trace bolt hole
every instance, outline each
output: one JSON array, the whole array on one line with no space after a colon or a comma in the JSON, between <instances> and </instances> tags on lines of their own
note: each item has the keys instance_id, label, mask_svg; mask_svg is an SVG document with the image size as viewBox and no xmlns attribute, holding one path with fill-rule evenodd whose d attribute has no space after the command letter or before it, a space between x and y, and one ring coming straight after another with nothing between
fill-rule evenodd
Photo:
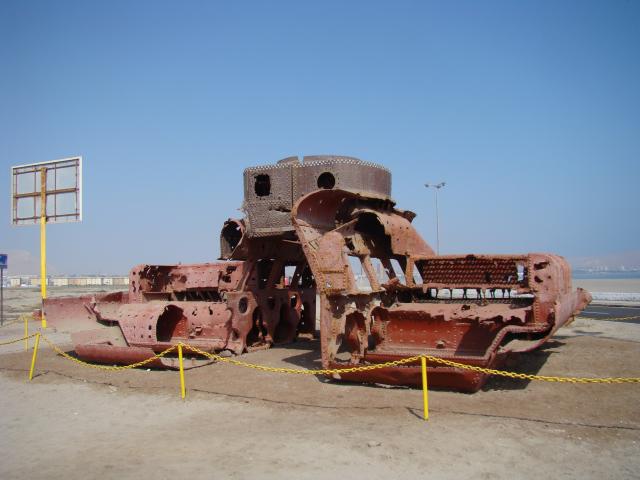
<instances>
[{"instance_id":1,"label":"bolt hole","mask_svg":"<svg viewBox=\"0 0 640 480\"><path fill-rule=\"evenodd\" d=\"M241 312L239 313L244 313L247 311L248 307L248 301L246 297L242 297L239 302L238 305L238 310Z\"/></svg>"}]
</instances>

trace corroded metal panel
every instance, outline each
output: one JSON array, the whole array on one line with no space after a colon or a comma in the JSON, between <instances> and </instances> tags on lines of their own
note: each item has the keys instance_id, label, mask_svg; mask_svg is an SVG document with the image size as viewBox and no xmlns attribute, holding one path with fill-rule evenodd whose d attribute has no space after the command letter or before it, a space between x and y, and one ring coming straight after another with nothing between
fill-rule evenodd
<instances>
[{"instance_id":1,"label":"corroded metal panel","mask_svg":"<svg viewBox=\"0 0 640 480\"><path fill-rule=\"evenodd\" d=\"M342 189L360 192L368 195L390 200L391 190L391 174L387 169L379 165L367 162L351 157L325 155L304 157L301 163L297 157L289 157L273 165L265 165L247 168L244 172L244 206L246 213L246 234L250 237L274 236L293 231L291 220L291 209L298 198L318 189Z\"/></svg>"},{"instance_id":2,"label":"corroded metal panel","mask_svg":"<svg viewBox=\"0 0 640 480\"><path fill-rule=\"evenodd\" d=\"M424 354L482 367L496 367L509 354L536 348L591 301L589 294L583 290L571 291L569 265L559 256L543 254L489 256L483 255L436 256L410 224L411 216L373 198L334 190L313 192L297 202L293 211L293 223L317 282L322 307L320 315L322 360L324 368L337 368L378 363ZM408 365L398 368L338 375L342 379L399 384L417 384L420 380L420 367ZM434 366L435 385L471 391L481 387L485 379L483 375ZM362 265L364 285L352 263L353 257Z\"/></svg>"}]
</instances>

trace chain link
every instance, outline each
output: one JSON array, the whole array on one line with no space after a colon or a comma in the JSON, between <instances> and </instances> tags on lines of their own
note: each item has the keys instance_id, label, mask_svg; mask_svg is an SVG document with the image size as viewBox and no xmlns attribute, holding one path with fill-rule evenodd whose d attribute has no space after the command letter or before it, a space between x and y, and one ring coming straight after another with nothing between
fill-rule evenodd
<instances>
[{"instance_id":1,"label":"chain link","mask_svg":"<svg viewBox=\"0 0 640 480\"><path fill-rule=\"evenodd\" d=\"M15 324L19 323L23 323L25 319L25 317L33 320L35 318L33 314L21 314L17 319L7 322L3 323L2 328Z\"/></svg>"},{"instance_id":2,"label":"chain link","mask_svg":"<svg viewBox=\"0 0 640 480\"><path fill-rule=\"evenodd\" d=\"M550 382L564 383L591 384L599 383L608 384L636 383L640 383L640 377L606 377L602 378L580 377L570 377L548 376L511 372L480 367L463 364L456 362L436 357L425 355L425 357L428 361L439 364L486 374L526 380L534 380Z\"/></svg>"},{"instance_id":3,"label":"chain link","mask_svg":"<svg viewBox=\"0 0 640 480\"><path fill-rule=\"evenodd\" d=\"M107 366L86 362L70 355L62 350L43 334L40 334L42 338L56 353L69 360L81 365L91 368L110 371L121 371L143 366L163 357L177 349L179 345L194 353L220 362L261 371L276 373L306 375L329 375L362 372L404 365L417 362L423 357L429 362L437 364L488 375L493 375L524 380L553 382L558 383L591 384L615 384L640 383L640 377L606 377L602 378L546 376L505 371L469 365L428 355L418 355L384 363L333 369L304 369L273 367L250 363L208 352L181 342L170 347L165 350L146 359L132 364L119 366ZM18 339L0 343L1 346L19 342L36 336L37 334L32 335Z\"/></svg>"},{"instance_id":4,"label":"chain link","mask_svg":"<svg viewBox=\"0 0 640 480\"><path fill-rule=\"evenodd\" d=\"M111 366L95 364L83 361L70 355L62 350L58 347L44 335L41 335L44 341L58 354L69 360L87 367L101 370L114 371L121 371L143 366L148 364L166 355L172 351L177 349L177 345L173 345L165 350L146 359L132 364L119 366Z\"/></svg>"},{"instance_id":5,"label":"chain link","mask_svg":"<svg viewBox=\"0 0 640 480\"><path fill-rule=\"evenodd\" d=\"M23 320L22 318L18 318L18 319L6 322L2 324L1 328L4 328L11 325L23 322Z\"/></svg>"},{"instance_id":6,"label":"chain link","mask_svg":"<svg viewBox=\"0 0 640 480\"><path fill-rule=\"evenodd\" d=\"M0 342L0 346L8 345L16 343L35 337L38 334L32 334L28 336L27 336L17 339L4 342Z\"/></svg>"},{"instance_id":7,"label":"chain link","mask_svg":"<svg viewBox=\"0 0 640 480\"><path fill-rule=\"evenodd\" d=\"M527 380L536 380L549 382L590 384L597 383L615 384L624 383L640 383L640 378L630 377L609 377L603 378L547 376L518 373L473 366L452 361L428 355L420 355L389 362L364 366L335 369L325 369L309 370L282 368L253 364L209 353L183 343L183 347L195 353L223 362L248 368L277 373L325 375L360 372L395 366L416 362L423 356L429 362L490 375L494 375Z\"/></svg>"},{"instance_id":8,"label":"chain link","mask_svg":"<svg viewBox=\"0 0 640 480\"><path fill-rule=\"evenodd\" d=\"M369 371L384 368L398 366L405 364L419 361L422 356L415 356L389 362L355 367L351 367L336 369L299 369L276 367L272 367L240 361L233 358L225 357L207 352L187 344L182 344L183 348L187 349L198 354L214 360L247 368L276 373L316 375L327 375L341 373L351 373L365 371Z\"/></svg>"}]
</instances>

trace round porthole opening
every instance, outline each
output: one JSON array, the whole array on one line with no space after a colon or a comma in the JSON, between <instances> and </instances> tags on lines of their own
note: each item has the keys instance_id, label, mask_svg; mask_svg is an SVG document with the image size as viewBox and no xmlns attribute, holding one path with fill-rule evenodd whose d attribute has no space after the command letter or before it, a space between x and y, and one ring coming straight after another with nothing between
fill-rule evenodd
<instances>
[{"instance_id":1,"label":"round porthole opening","mask_svg":"<svg viewBox=\"0 0 640 480\"><path fill-rule=\"evenodd\" d=\"M325 189L330 189L334 188L335 184L335 178L333 174L329 172L324 172L318 177L317 184L318 188Z\"/></svg>"}]
</instances>

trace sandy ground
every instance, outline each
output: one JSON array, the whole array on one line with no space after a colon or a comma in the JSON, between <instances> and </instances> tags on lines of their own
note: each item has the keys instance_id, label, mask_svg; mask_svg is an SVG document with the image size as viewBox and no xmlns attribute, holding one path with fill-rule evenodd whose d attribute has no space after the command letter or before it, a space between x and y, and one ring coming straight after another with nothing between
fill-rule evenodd
<instances>
[{"instance_id":1,"label":"sandy ground","mask_svg":"<svg viewBox=\"0 0 640 480\"><path fill-rule=\"evenodd\" d=\"M31 354L20 344L0 347L0 412L1 478L177 478L371 478L423 477L444 478L640 478L640 385L570 385L495 379L474 395L437 391L430 392L430 421L421 420L421 390L374 387L334 383L315 377L268 374L226 365L212 365L186 371L187 401L180 400L178 372L137 370L122 372L106 372L81 367L43 348L38 356L37 375L30 384L26 379ZM640 376L640 325L578 319L538 351L522 356L508 366L513 370L550 375L600 376ZM304 341L290 346L247 354L244 359L265 365L318 368L318 341ZM18 323L0 329L0 340L20 337L23 327ZM70 349L66 333L47 331L53 341Z\"/></svg>"},{"instance_id":2,"label":"sandy ground","mask_svg":"<svg viewBox=\"0 0 640 480\"><path fill-rule=\"evenodd\" d=\"M574 288L580 287L592 292L602 292L625 293L640 293L640 279L573 279L572 284Z\"/></svg>"},{"instance_id":3,"label":"sandy ground","mask_svg":"<svg viewBox=\"0 0 640 480\"><path fill-rule=\"evenodd\" d=\"M636 305L640 305L640 279L573 279L573 286L583 288L593 293L594 300L593 304L603 304L627 306Z\"/></svg>"}]
</instances>

